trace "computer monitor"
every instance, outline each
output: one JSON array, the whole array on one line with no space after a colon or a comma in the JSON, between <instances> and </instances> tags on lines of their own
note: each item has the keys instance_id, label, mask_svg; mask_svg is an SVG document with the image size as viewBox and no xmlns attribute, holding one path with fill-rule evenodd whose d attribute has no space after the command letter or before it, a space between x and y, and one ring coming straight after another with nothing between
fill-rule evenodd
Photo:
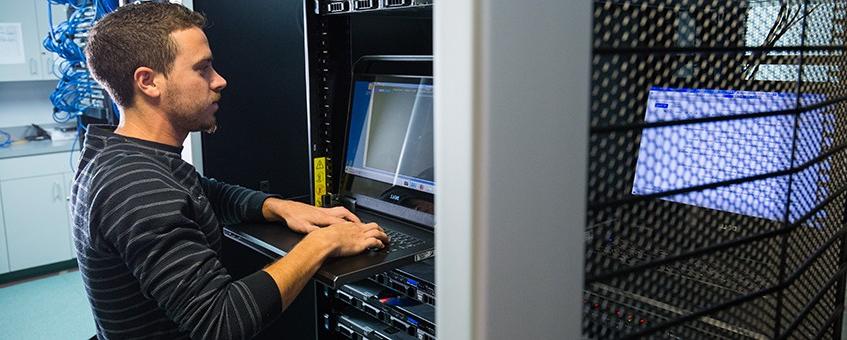
<instances>
[{"instance_id":1,"label":"computer monitor","mask_svg":"<svg viewBox=\"0 0 847 340\"><path fill-rule=\"evenodd\" d=\"M433 144L433 86L431 77L412 76L364 75L354 79L344 167L343 192L361 195L433 215L434 169Z\"/></svg>"},{"instance_id":2,"label":"computer monitor","mask_svg":"<svg viewBox=\"0 0 847 340\"><path fill-rule=\"evenodd\" d=\"M834 127L834 117L813 109L800 115L787 114L650 128L644 130L641 138L632 190L633 195L644 195L783 171L803 164L816 157L832 143L831 137ZM821 162L802 171L802 176L777 176L704 190L662 197L662 200L782 222L789 202L789 177L791 186L789 222L794 222L818 203L808 196L826 197L826 186L820 184L828 181L829 162ZM648 123L791 110L799 104L795 93L652 87L649 92L646 112L644 121ZM801 95L799 102L806 106L822 102L823 95Z\"/></svg>"}]
</instances>

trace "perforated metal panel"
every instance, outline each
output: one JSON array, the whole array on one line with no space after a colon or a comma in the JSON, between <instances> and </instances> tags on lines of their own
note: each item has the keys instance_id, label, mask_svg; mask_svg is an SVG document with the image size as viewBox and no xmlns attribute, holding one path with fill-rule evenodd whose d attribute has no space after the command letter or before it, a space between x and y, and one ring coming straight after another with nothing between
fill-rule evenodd
<instances>
[{"instance_id":1,"label":"perforated metal panel","mask_svg":"<svg viewBox=\"0 0 847 340\"><path fill-rule=\"evenodd\" d=\"M761 1L656 0L652 1L600 1L594 3L593 47L589 151L588 222L586 233L586 284L583 329L584 338L751 339L789 338L808 339L840 337L845 275L845 162L847 142L847 70L844 41L847 4L843 0Z\"/></svg>"}]
</instances>

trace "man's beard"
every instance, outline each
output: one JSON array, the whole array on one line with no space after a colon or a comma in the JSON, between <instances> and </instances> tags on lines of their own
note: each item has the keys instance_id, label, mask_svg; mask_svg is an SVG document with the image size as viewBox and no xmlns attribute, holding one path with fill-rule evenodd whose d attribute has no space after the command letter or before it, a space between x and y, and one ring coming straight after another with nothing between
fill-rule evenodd
<instances>
[{"instance_id":1,"label":"man's beard","mask_svg":"<svg viewBox=\"0 0 847 340\"><path fill-rule=\"evenodd\" d=\"M173 124L189 132L194 132L201 131L212 134L218 129L217 122L213 112L210 119L206 119L205 111L209 106L190 100L187 96L181 95L181 91L176 90L168 95L169 99L168 104L165 109L172 119Z\"/></svg>"}]
</instances>

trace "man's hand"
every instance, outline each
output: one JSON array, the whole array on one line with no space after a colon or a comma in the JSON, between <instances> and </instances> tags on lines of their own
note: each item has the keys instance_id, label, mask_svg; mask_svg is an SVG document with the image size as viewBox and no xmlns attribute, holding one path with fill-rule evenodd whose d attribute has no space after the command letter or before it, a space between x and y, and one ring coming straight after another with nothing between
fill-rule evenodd
<instances>
[{"instance_id":1,"label":"man's hand","mask_svg":"<svg viewBox=\"0 0 847 340\"><path fill-rule=\"evenodd\" d=\"M354 255L362 252L369 248L383 248L388 244L389 240L383 229L375 223L369 223L365 224L350 222L343 222L345 223L334 224L316 231L308 235L306 239L320 239L330 251L329 256L333 257Z\"/></svg>"},{"instance_id":2,"label":"man's hand","mask_svg":"<svg viewBox=\"0 0 847 340\"><path fill-rule=\"evenodd\" d=\"M273 198L267 198L262 207L262 211L264 218L268 221L285 221L290 229L293 231L305 234L309 233L322 227L345 222L353 222L360 223L361 220L344 207L320 208L298 202Z\"/></svg>"}]
</instances>

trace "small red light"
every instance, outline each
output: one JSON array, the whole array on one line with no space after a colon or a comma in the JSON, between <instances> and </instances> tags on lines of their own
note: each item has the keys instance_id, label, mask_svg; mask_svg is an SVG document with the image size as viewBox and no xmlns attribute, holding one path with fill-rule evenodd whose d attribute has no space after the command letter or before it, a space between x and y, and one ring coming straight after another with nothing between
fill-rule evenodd
<instances>
[{"instance_id":1,"label":"small red light","mask_svg":"<svg viewBox=\"0 0 847 340\"><path fill-rule=\"evenodd\" d=\"M647 320L643 319L640 319L639 322L639 324L644 325L647 323Z\"/></svg>"},{"instance_id":2,"label":"small red light","mask_svg":"<svg viewBox=\"0 0 847 340\"><path fill-rule=\"evenodd\" d=\"M599 303L595 303L593 306L595 310L596 309L599 310L600 306L600 304Z\"/></svg>"}]
</instances>

